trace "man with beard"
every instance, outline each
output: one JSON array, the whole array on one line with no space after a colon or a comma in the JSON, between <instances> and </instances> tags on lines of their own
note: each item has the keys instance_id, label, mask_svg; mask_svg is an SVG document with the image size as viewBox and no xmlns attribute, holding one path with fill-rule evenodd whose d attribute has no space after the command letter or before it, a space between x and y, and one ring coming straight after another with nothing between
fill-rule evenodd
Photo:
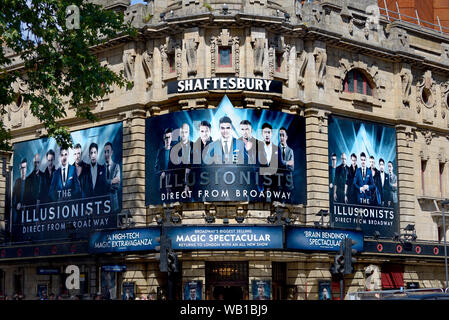
<instances>
[{"instance_id":1,"label":"man with beard","mask_svg":"<svg viewBox=\"0 0 449 320\"><path fill-rule=\"evenodd\" d=\"M60 162L61 166L56 170L53 176L49 192L50 196L53 201L58 201L74 199L79 198L81 193L80 188L79 181L77 176L75 167L68 163L68 150L64 148L60 148Z\"/></svg>"},{"instance_id":2,"label":"man with beard","mask_svg":"<svg viewBox=\"0 0 449 320\"><path fill-rule=\"evenodd\" d=\"M243 141L247 157L246 156L245 163L248 164L257 164L257 153L258 147L261 142L252 136L252 123L248 120L242 120L240 123L240 128L241 136L238 140Z\"/></svg>"},{"instance_id":3,"label":"man with beard","mask_svg":"<svg viewBox=\"0 0 449 320\"><path fill-rule=\"evenodd\" d=\"M77 175L79 178L82 173L83 175L83 170L88 166L82 159L82 147L79 143L75 145L74 150L75 161L74 162L72 165L73 166L76 168Z\"/></svg>"},{"instance_id":4,"label":"man with beard","mask_svg":"<svg viewBox=\"0 0 449 320\"><path fill-rule=\"evenodd\" d=\"M43 177L41 180L40 197L39 195L40 201L41 203L45 203L51 201L49 191L55 170L55 152L51 149L46 152L47 167L43 173Z\"/></svg>"},{"instance_id":5,"label":"man with beard","mask_svg":"<svg viewBox=\"0 0 449 320\"><path fill-rule=\"evenodd\" d=\"M335 201L339 203L343 203L345 200L345 191L346 179L348 174L349 168L346 164L346 154L342 152L341 157L341 164L337 167L335 172L334 189L333 196Z\"/></svg>"},{"instance_id":6,"label":"man with beard","mask_svg":"<svg viewBox=\"0 0 449 320\"><path fill-rule=\"evenodd\" d=\"M352 204L356 204L357 202L357 192L354 187L354 179L356 172L358 168L357 163L357 157L355 153L351 153L351 164L349 168L348 168L346 181L345 188L345 203Z\"/></svg>"},{"instance_id":7,"label":"man with beard","mask_svg":"<svg viewBox=\"0 0 449 320\"><path fill-rule=\"evenodd\" d=\"M87 167L84 174L82 176L82 182L81 184L83 192L83 197L87 198L106 195L108 191L106 180L106 172L105 167L101 165L97 162L98 152L98 145L95 143L91 143L89 147L89 151L90 163Z\"/></svg>"},{"instance_id":8,"label":"man with beard","mask_svg":"<svg viewBox=\"0 0 449 320\"><path fill-rule=\"evenodd\" d=\"M39 197L42 184L42 180L44 175L42 171L41 172L39 168L40 162L40 156L37 152L33 159L33 170L26 179L25 186L25 193L27 198L26 200L27 204L32 205L36 205L40 203Z\"/></svg>"}]
</instances>

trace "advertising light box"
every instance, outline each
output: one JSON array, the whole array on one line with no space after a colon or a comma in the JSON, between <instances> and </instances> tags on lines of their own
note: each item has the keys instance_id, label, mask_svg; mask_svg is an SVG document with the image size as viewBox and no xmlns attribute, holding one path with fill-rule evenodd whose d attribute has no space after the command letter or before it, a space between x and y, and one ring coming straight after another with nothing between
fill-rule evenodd
<instances>
[{"instance_id":1,"label":"advertising light box","mask_svg":"<svg viewBox=\"0 0 449 320\"><path fill-rule=\"evenodd\" d=\"M14 144L12 204L11 217L7 217L14 241L64 239L70 234L76 234L77 239L87 238L91 230L103 228L113 228L117 226L116 214L121 211L122 201L122 185L121 181L122 163L122 123L115 123L74 132L70 133L73 147L66 150L59 147L53 138L43 138Z\"/></svg>"},{"instance_id":2,"label":"advertising light box","mask_svg":"<svg viewBox=\"0 0 449 320\"><path fill-rule=\"evenodd\" d=\"M355 241L353 248L360 252L364 250L364 243L363 234L360 232L343 230L329 229L298 227L290 227L286 229L286 249L304 250L323 251L339 251L341 241L347 238L350 238Z\"/></svg>"},{"instance_id":3,"label":"advertising light box","mask_svg":"<svg viewBox=\"0 0 449 320\"><path fill-rule=\"evenodd\" d=\"M155 227L153 228L147 228L131 229L107 231L100 231L92 233L89 239L89 244L88 249L90 253L99 253L122 252L135 251L154 250L159 244L156 239L160 236L160 227Z\"/></svg>"},{"instance_id":4,"label":"advertising light box","mask_svg":"<svg viewBox=\"0 0 449 320\"><path fill-rule=\"evenodd\" d=\"M172 240L172 248L175 250L196 250L200 249L211 250L252 250L275 249L283 249L283 233L282 226L184 226L182 227L172 227L167 229L167 236Z\"/></svg>"},{"instance_id":5,"label":"advertising light box","mask_svg":"<svg viewBox=\"0 0 449 320\"><path fill-rule=\"evenodd\" d=\"M236 108L225 95L216 109L206 109L171 113L146 119L146 205L157 205L178 202L246 201L255 202L277 202L296 204L304 204L306 199L305 122L303 117L276 111Z\"/></svg>"},{"instance_id":6,"label":"advertising light box","mask_svg":"<svg viewBox=\"0 0 449 320\"><path fill-rule=\"evenodd\" d=\"M329 149L329 193L331 217L335 227L346 228L355 228L360 227L364 234L372 236L377 230L382 237L391 237L398 229L398 187L396 145L396 131L394 127L363 121L337 117L329 117L328 125Z\"/></svg>"}]
</instances>

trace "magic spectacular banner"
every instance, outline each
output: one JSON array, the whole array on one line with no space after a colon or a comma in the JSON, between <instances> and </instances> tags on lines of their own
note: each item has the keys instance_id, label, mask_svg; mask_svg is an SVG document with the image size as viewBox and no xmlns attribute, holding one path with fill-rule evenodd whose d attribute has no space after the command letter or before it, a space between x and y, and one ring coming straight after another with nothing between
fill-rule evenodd
<instances>
[{"instance_id":1,"label":"magic spectacular banner","mask_svg":"<svg viewBox=\"0 0 449 320\"><path fill-rule=\"evenodd\" d=\"M398 187L396 145L396 131L394 127L368 122L333 116L329 118L329 193L331 217L334 226L338 228L361 228L364 234L371 236L378 231L382 237L391 237L398 229Z\"/></svg>"},{"instance_id":2,"label":"magic spectacular banner","mask_svg":"<svg viewBox=\"0 0 449 320\"><path fill-rule=\"evenodd\" d=\"M305 123L304 118L299 116L276 111L235 108L225 95L217 108L178 112L146 119L146 205L156 205L175 202L241 201L268 202L278 201L283 203L300 204L306 202Z\"/></svg>"},{"instance_id":3,"label":"magic spectacular banner","mask_svg":"<svg viewBox=\"0 0 449 320\"><path fill-rule=\"evenodd\" d=\"M88 238L89 232L95 229L112 228L117 227L117 213L121 211L122 203L122 122L71 132L72 148L65 150L58 146L53 138L43 138L14 144L12 207L8 223L14 241L66 239L71 233L78 239Z\"/></svg>"}]
</instances>

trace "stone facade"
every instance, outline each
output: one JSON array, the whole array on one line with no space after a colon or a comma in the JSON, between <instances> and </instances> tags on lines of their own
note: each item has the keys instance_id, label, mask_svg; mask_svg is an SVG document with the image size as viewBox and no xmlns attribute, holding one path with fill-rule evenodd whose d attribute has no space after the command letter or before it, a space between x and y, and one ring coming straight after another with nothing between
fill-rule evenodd
<instances>
[{"instance_id":1,"label":"stone facade","mask_svg":"<svg viewBox=\"0 0 449 320\"><path fill-rule=\"evenodd\" d=\"M292 0L211 0L207 2L203 0L153 0L132 6L127 1L99 1L109 8L125 11L125 17L141 30L139 38L111 41L107 46L94 48L99 60L116 72L124 71L126 78L134 83L131 89L114 88L111 94L92 104L92 110L100 120L94 124L76 118L74 110L68 106L67 118L60 121L73 131L119 121L123 122L123 209L130 210L135 227L153 226L162 215L162 208L145 205L145 119L176 111L216 107L224 92L198 92L173 95L167 93L167 83L173 80L230 76L279 80L283 82L283 94L237 91L226 92L233 105L246 108L269 109L304 116L306 120L307 205L289 206L286 214L297 224L312 226L320 218L315 215L319 210L329 208L328 183L328 115L340 115L390 125L396 127L400 214L400 229L414 223L418 239L440 243L442 236L440 213L442 200L449 197L449 114L449 54L449 35L398 21L390 22L382 16L377 21L367 7L377 4L375 0L354 1L330 0L308 3ZM252 298L250 284L253 279L271 280L271 261L287 262L287 285L296 287L296 299L318 299L318 280L331 280L329 268L333 255L286 252L195 252L179 255L182 262L182 281L202 280L205 287L205 261L248 261L249 277L248 298ZM418 281L421 287L442 287L444 273L442 261L415 260L393 255L387 257L363 252L359 257L355 273L346 277L345 294L369 288L364 270L370 265L392 261L405 266L404 281ZM131 255L123 257L129 267L122 277L123 282L136 282L136 294L153 294L166 282L152 254L140 256ZM28 107L19 101L10 106L4 120L13 135L12 143L39 138L45 135L43 127L30 113ZM252 204L226 204L216 212L216 224L222 224L224 218L233 219L238 211L244 215L246 224L260 224L274 209L267 203ZM345 92L343 82L348 72L355 69L363 73L374 88L373 96ZM175 207L184 224L203 224L207 205L196 203ZM24 292L35 292L35 283L49 283L57 290L50 276L36 276L22 264L27 285ZM219 46L232 48L232 68L220 67L217 60ZM14 263L0 262L0 268L6 272L5 292L12 292L11 275L19 271ZM95 262L83 259L90 271L91 293L98 291L98 274ZM5 178L0 177L0 218L5 216ZM12 154L1 154L12 165ZM420 265L425 262L433 266L429 269ZM42 261L33 259L33 264L40 265ZM276 59L281 62L279 68L275 68ZM17 91L26 90L17 85Z\"/></svg>"}]
</instances>

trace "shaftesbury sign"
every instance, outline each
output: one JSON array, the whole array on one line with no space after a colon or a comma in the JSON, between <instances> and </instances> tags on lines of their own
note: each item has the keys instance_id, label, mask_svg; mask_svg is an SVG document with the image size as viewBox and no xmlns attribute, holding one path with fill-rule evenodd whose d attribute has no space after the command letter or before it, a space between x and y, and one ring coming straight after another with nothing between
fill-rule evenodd
<instances>
[{"instance_id":1,"label":"shaftesbury sign","mask_svg":"<svg viewBox=\"0 0 449 320\"><path fill-rule=\"evenodd\" d=\"M230 78L212 78L190 79L168 82L167 89L168 94L193 92L211 90L238 90L277 93L282 93L282 81L250 78L238 78L232 77Z\"/></svg>"}]
</instances>

